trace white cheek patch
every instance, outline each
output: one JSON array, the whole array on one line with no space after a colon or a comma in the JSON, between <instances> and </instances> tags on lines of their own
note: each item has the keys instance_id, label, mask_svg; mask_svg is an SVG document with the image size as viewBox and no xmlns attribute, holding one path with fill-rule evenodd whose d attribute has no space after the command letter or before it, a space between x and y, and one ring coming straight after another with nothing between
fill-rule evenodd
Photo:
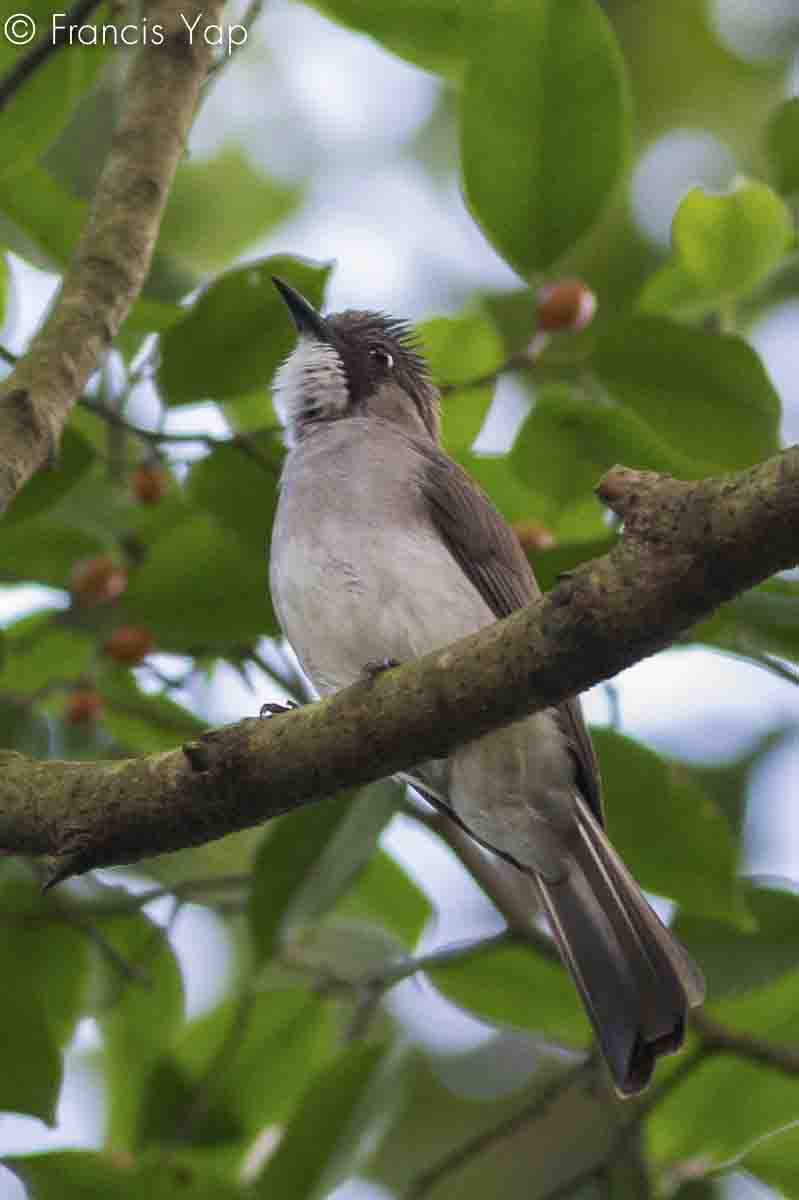
<instances>
[{"instance_id":1,"label":"white cheek patch","mask_svg":"<svg viewBox=\"0 0 799 1200\"><path fill-rule=\"evenodd\" d=\"M301 337L296 348L276 372L273 385L276 409L285 428L289 445L295 444L298 427L306 420L334 418L343 414L349 406L350 400L345 369L338 353L332 346L312 338Z\"/></svg>"}]
</instances>

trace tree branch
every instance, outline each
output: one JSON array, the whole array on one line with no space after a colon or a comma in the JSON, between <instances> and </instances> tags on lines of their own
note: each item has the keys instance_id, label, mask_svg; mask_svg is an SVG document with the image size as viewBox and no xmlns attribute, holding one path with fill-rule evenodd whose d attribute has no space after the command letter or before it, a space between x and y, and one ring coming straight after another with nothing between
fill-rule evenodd
<instances>
[{"instance_id":1,"label":"tree branch","mask_svg":"<svg viewBox=\"0 0 799 1200\"><path fill-rule=\"evenodd\" d=\"M40 466L55 464L61 435L71 409L116 334L145 282L171 180L184 148L199 93L213 54L203 35L205 28L220 21L221 0L211 0L201 8L197 0L151 0L147 15L164 28L164 44L142 44L131 69L126 88L121 119L97 185L92 210L54 308L26 354L0 386L0 512L4 512L18 491ZM200 19L191 37L185 23Z\"/></svg>"},{"instance_id":2,"label":"tree branch","mask_svg":"<svg viewBox=\"0 0 799 1200\"><path fill-rule=\"evenodd\" d=\"M625 521L624 535L608 556L583 564L533 605L443 650L361 681L332 697L269 721L250 719L209 734L181 750L120 762L34 762L16 753L3 753L0 775L0 845L8 850L62 857L56 879L97 866L116 864L211 840L354 785L363 784L451 752L457 745L574 695L665 646L725 601L799 558L799 449L794 448L738 475L687 483L651 473L615 468L600 482L599 493Z\"/></svg>"}]
</instances>

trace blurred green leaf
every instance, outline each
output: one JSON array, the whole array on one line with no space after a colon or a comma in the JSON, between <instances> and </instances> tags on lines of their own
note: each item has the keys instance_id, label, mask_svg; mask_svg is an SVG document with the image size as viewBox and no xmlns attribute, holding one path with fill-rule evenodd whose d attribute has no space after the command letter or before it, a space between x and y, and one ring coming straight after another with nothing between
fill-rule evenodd
<instances>
[{"instance_id":1,"label":"blurred green leaf","mask_svg":"<svg viewBox=\"0 0 799 1200\"><path fill-rule=\"evenodd\" d=\"M0 536L2 540L3 561L0 565L0 580L7 582L34 581L42 585L63 588L68 588L71 570L76 561L107 549L99 537L73 527L70 523L44 516L4 528Z\"/></svg>"},{"instance_id":2,"label":"blurred green leaf","mask_svg":"<svg viewBox=\"0 0 799 1200\"><path fill-rule=\"evenodd\" d=\"M492 324L484 315L473 313L450 318L441 316L425 322L419 326L423 350L430 366L433 378L439 384L462 385L493 372L500 366L504 357L502 342ZM493 397L494 385L490 383L476 388L457 387L455 391L444 396L442 404L442 441L450 455L469 447L478 435Z\"/></svg>"},{"instance_id":3,"label":"blurred green leaf","mask_svg":"<svg viewBox=\"0 0 799 1200\"><path fill-rule=\"evenodd\" d=\"M588 541L564 541L551 549L543 550L529 557L542 590L547 591L556 583L561 575L572 570L582 563L601 556L609 552L617 541L616 535L610 533L605 536Z\"/></svg>"},{"instance_id":4,"label":"blurred green leaf","mask_svg":"<svg viewBox=\"0 0 799 1200\"><path fill-rule=\"evenodd\" d=\"M104 700L103 726L119 745L136 754L156 753L173 749L178 741L196 737L207 729L207 722L202 721L166 696L142 692L132 672L109 662L97 676L97 686Z\"/></svg>"},{"instance_id":5,"label":"blurred green leaf","mask_svg":"<svg viewBox=\"0 0 799 1200\"><path fill-rule=\"evenodd\" d=\"M339 1059L317 1075L306 1091L276 1150L254 1182L251 1194L256 1198L290 1197L294 1200L306 1200L323 1195L336 1177L343 1173L342 1152L351 1139L353 1126L366 1107L367 1095L373 1087L382 1064L384 1049L381 1045L355 1044L343 1052ZM372 1113L373 1119L381 1117L379 1113Z\"/></svg>"},{"instance_id":6,"label":"blurred green leaf","mask_svg":"<svg viewBox=\"0 0 799 1200\"><path fill-rule=\"evenodd\" d=\"M69 260L76 246L88 212L87 205L58 183L46 170L39 166L31 166L23 173L0 177L0 234L13 251L44 269L61 270Z\"/></svg>"},{"instance_id":7,"label":"blurred green leaf","mask_svg":"<svg viewBox=\"0 0 799 1200\"><path fill-rule=\"evenodd\" d=\"M744 925L748 915L737 877L737 851L728 823L709 796L703 793L695 777L675 763L668 763L637 742L606 729L594 729L592 735L598 754L608 807L607 820L611 840L641 884L652 891L676 899L687 911Z\"/></svg>"},{"instance_id":8,"label":"blurred green leaf","mask_svg":"<svg viewBox=\"0 0 799 1200\"><path fill-rule=\"evenodd\" d=\"M198 1086L170 1057L165 1057L155 1064L144 1086L135 1141L137 1148L154 1145L171 1146L178 1144L198 1146L214 1145L240 1139L244 1133L244 1128L227 1099L220 1096L217 1077Z\"/></svg>"},{"instance_id":9,"label":"blurred green leaf","mask_svg":"<svg viewBox=\"0 0 799 1200\"><path fill-rule=\"evenodd\" d=\"M14 623L6 632L6 656L0 680L3 689L17 693L32 693L56 680L71 680L83 674L88 667L95 649L95 642L91 635L79 629L66 626L61 622L60 615L47 612L33 614Z\"/></svg>"},{"instance_id":10,"label":"blurred green leaf","mask_svg":"<svg viewBox=\"0 0 799 1200\"><path fill-rule=\"evenodd\" d=\"M262 962L272 956L279 946L288 920L303 920L306 915L301 896L307 887L308 915L319 915L322 899L331 905L338 897L338 890L324 888L324 879L314 885L314 876L324 872L323 864L328 861L326 851L358 810L359 794L344 793L313 806L284 816L264 837L255 861L249 912L250 929L258 961ZM353 854L359 866L373 849L378 833L390 815L382 808L377 822L362 821L363 840L357 838L347 849L347 863L353 863ZM349 878L347 871L336 865L337 874L342 883Z\"/></svg>"},{"instance_id":11,"label":"blurred green leaf","mask_svg":"<svg viewBox=\"0 0 799 1200\"><path fill-rule=\"evenodd\" d=\"M778 266L793 238L792 216L780 197L765 184L751 180L740 180L730 193L714 195L695 187L682 200L673 219L672 237L681 262L705 292L724 298L748 294Z\"/></svg>"},{"instance_id":12,"label":"blurred green leaf","mask_svg":"<svg viewBox=\"0 0 799 1200\"><path fill-rule=\"evenodd\" d=\"M799 584L793 580L774 578L724 604L714 615L694 627L693 633L697 640L742 654L766 653L799 663L799 610L796 603L799 598Z\"/></svg>"},{"instance_id":13,"label":"blurred green leaf","mask_svg":"<svg viewBox=\"0 0 799 1200\"><path fill-rule=\"evenodd\" d=\"M190 504L207 510L244 543L261 559L269 538L277 502L277 488L284 452L281 440L272 433L248 434L246 445L217 446L191 468L186 485L186 498Z\"/></svg>"},{"instance_id":14,"label":"blurred green leaf","mask_svg":"<svg viewBox=\"0 0 799 1200\"><path fill-rule=\"evenodd\" d=\"M160 649L178 652L223 651L252 645L259 637L276 629L268 598L266 558L254 556L248 544L235 537L209 515L198 513L155 541L141 567L133 575L121 605L125 619L149 627Z\"/></svg>"},{"instance_id":15,"label":"blurred green leaf","mask_svg":"<svg viewBox=\"0 0 799 1200\"><path fill-rule=\"evenodd\" d=\"M307 1084L307 1080L332 1058L333 1032L325 1003L321 997L301 988L262 988L252 995L250 1005L243 1008L239 1000L230 999L183 1027L176 1042L175 1058L190 1080L210 1088L228 1110L236 1112L252 1134L270 1124L287 1118Z\"/></svg>"},{"instance_id":16,"label":"blurred green leaf","mask_svg":"<svg viewBox=\"0 0 799 1200\"><path fill-rule=\"evenodd\" d=\"M27 1186L32 1200L107 1200L111 1195L117 1200L141 1200L145 1196L150 1200L236 1200L246 1195L240 1188L219 1174L195 1161L182 1161L175 1156L165 1161L161 1154L151 1162L128 1159L120 1155L89 1151L67 1150L5 1157L4 1161Z\"/></svg>"},{"instance_id":17,"label":"blurred green leaf","mask_svg":"<svg viewBox=\"0 0 799 1200\"><path fill-rule=\"evenodd\" d=\"M256 169L240 146L228 143L211 159L183 162L177 171L159 233L159 249L184 260L194 268L205 271L214 271L226 266L261 236L285 219L300 202L302 195L301 188L275 182Z\"/></svg>"},{"instance_id":18,"label":"blurred green leaf","mask_svg":"<svg viewBox=\"0 0 799 1200\"><path fill-rule=\"evenodd\" d=\"M708 1002L714 1004L728 996L738 996L767 986L782 976L796 970L799 953L796 930L799 925L799 896L752 884L743 885L746 907L752 918L752 928L742 929L699 913L680 912L675 925L675 930L701 966L706 978Z\"/></svg>"},{"instance_id":19,"label":"blurred green leaf","mask_svg":"<svg viewBox=\"0 0 799 1200\"><path fill-rule=\"evenodd\" d=\"M793 96L775 109L770 118L766 131L765 142L774 177L775 186L780 192L789 195L799 191L799 96Z\"/></svg>"},{"instance_id":20,"label":"blurred green leaf","mask_svg":"<svg viewBox=\"0 0 799 1200\"><path fill-rule=\"evenodd\" d=\"M464 10L463 0L399 0L389 5L376 5L368 0L311 0L312 6L339 23L369 35L391 52L426 70L456 75L462 66Z\"/></svg>"},{"instance_id":21,"label":"blurred green leaf","mask_svg":"<svg viewBox=\"0 0 799 1200\"><path fill-rule=\"evenodd\" d=\"M718 296L703 291L696 276L695 277L680 260L672 259L662 265L648 277L638 297L638 311L653 316L660 316L693 320L708 315L718 307Z\"/></svg>"},{"instance_id":22,"label":"blurred green leaf","mask_svg":"<svg viewBox=\"0 0 799 1200\"><path fill-rule=\"evenodd\" d=\"M65 125L80 94L91 82L108 51L108 47L84 45L73 39L62 52L49 55L12 95L4 107L3 120L0 126L0 174L21 174L36 161ZM48 0L26 0L25 6L9 7L4 5L3 19L17 20L14 28L20 35L35 27L38 39L53 38L68 21L65 13L54 13ZM9 30L0 41L0 76L5 77L30 50L31 43L15 39ZM95 17L91 16L84 19L83 27L88 29ZM87 33L82 40L90 40Z\"/></svg>"},{"instance_id":23,"label":"blurred green leaf","mask_svg":"<svg viewBox=\"0 0 799 1200\"><path fill-rule=\"evenodd\" d=\"M139 350L145 337L152 333L162 333L185 317L186 309L175 303L144 297L140 297L134 305L124 323L122 329L115 340L115 345L126 359L130 360Z\"/></svg>"},{"instance_id":24,"label":"blurred green leaf","mask_svg":"<svg viewBox=\"0 0 799 1200\"><path fill-rule=\"evenodd\" d=\"M547 503L545 517L555 521L569 505L583 497L591 497L600 478L610 467L619 462L680 474L691 472L690 460L664 442L646 423L645 419L627 408L607 406L575 393L565 384L550 384L539 389L535 405L522 426L510 455L510 465L523 482L530 481ZM599 502L595 501L597 518L602 518Z\"/></svg>"},{"instance_id":25,"label":"blurred green leaf","mask_svg":"<svg viewBox=\"0 0 799 1200\"><path fill-rule=\"evenodd\" d=\"M641 316L615 323L598 342L592 366L614 398L630 409L676 452L695 463L693 476L743 467L777 452L779 444L780 401L755 351L738 336L714 336L661 318Z\"/></svg>"},{"instance_id":26,"label":"blurred green leaf","mask_svg":"<svg viewBox=\"0 0 799 1200\"><path fill-rule=\"evenodd\" d=\"M588 1037L588 1023L567 973L558 963L546 961L533 950L520 946L502 946L494 949L478 950L472 955L445 963L428 971L431 981L449 999L485 1021L531 1031L544 1038L572 1045L584 1045Z\"/></svg>"},{"instance_id":27,"label":"blurred green leaf","mask_svg":"<svg viewBox=\"0 0 799 1200\"><path fill-rule=\"evenodd\" d=\"M0 1073L0 1109L28 1113L52 1125L62 1079L61 1051L74 1032L87 984L88 944L76 929L59 917L50 897L45 897L29 870L16 860L5 860L0 867L0 910L3 916L3 935L0 947L0 967L5 983L0 1000L0 1019L10 1035L4 1040L3 1069Z\"/></svg>"},{"instance_id":28,"label":"blurred green leaf","mask_svg":"<svg viewBox=\"0 0 799 1200\"><path fill-rule=\"evenodd\" d=\"M296 335L289 314L272 281L272 275L284 277L316 307L321 306L323 292L331 267L313 265L295 258L275 256L231 270L214 281L194 303L183 320L167 329L161 338L161 364L158 377L167 404L181 404L205 399L237 396L256 387L268 388L277 367L293 347Z\"/></svg>"},{"instance_id":29,"label":"blurred green leaf","mask_svg":"<svg viewBox=\"0 0 799 1200\"><path fill-rule=\"evenodd\" d=\"M462 167L465 192L473 214L495 246L522 276L550 267L588 231L603 210L624 166L629 132L629 102L624 64L606 15L594 0L541 0L533 6L525 0L494 0L493 4L470 7L469 54L462 104Z\"/></svg>"},{"instance_id":30,"label":"blurred green leaf","mask_svg":"<svg viewBox=\"0 0 799 1200\"><path fill-rule=\"evenodd\" d=\"M13 750L38 758L47 758L51 742L51 730L46 717L29 703L0 699L0 747Z\"/></svg>"},{"instance_id":31,"label":"blurred green leaf","mask_svg":"<svg viewBox=\"0 0 799 1200\"><path fill-rule=\"evenodd\" d=\"M367 862L353 887L343 896L335 911L340 917L375 918L393 934L397 935L408 949L413 948L432 912L431 904L425 895L406 873L385 851L378 849Z\"/></svg>"},{"instance_id":32,"label":"blurred green leaf","mask_svg":"<svg viewBox=\"0 0 799 1200\"><path fill-rule=\"evenodd\" d=\"M742 1155L735 1165L739 1169L750 1171L770 1187L781 1190L786 1197L796 1195L799 1190L799 1119L794 1118L781 1127L776 1128L764 1135Z\"/></svg>"},{"instance_id":33,"label":"blurred green leaf","mask_svg":"<svg viewBox=\"0 0 799 1200\"><path fill-rule=\"evenodd\" d=\"M93 446L81 435L68 427L63 436L56 464L51 468L40 469L15 499L4 519L4 527L40 514L47 510L83 476L95 460Z\"/></svg>"},{"instance_id":34,"label":"blurred green leaf","mask_svg":"<svg viewBox=\"0 0 799 1200\"><path fill-rule=\"evenodd\" d=\"M97 979L93 1006L102 1030L104 1041L103 1063L110 1102L107 1133L110 1144L119 1148L133 1146L140 1123L144 1089L151 1072L170 1045L183 1019L183 984L178 964L164 931L140 912L97 919L96 925L111 953L97 952Z\"/></svg>"}]
</instances>

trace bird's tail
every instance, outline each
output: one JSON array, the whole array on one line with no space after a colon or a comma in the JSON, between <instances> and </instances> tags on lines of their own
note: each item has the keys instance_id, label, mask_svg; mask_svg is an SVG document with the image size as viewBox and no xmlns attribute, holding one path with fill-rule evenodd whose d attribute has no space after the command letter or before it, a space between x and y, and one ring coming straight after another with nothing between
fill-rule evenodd
<instances>
[{"instance_id":1,"label":"bird's tail","mask_svg":"<svg viewBox=\"0 0 799 1200\"><path fill-rule=\"evenodd\" d=\"M704 982L701 972L678 941L660 921L586 805L579 800L578 835L570 849L572 854L568 873L558 882L537 881L561 956L573 976L618 1090L623 1095L635 1094L648 1084L657 1056L677 1050L683 1041L687 1008L703 1002Z\"/></svg>"}]
</instances>

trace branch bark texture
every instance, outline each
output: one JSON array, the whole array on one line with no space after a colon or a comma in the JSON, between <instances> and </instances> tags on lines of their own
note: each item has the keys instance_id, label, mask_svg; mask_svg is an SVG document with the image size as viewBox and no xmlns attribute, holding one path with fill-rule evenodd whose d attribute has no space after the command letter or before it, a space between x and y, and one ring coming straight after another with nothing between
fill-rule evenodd
<instances>
[{"instance_id":1,"label":"branch bark texture","mask_svg":"<svg viewBox=\"0 0 799 1200\"><path fill-rule=\"evenodd\" d=\"M574 695L669 644L723 602L799 560L799 448L793 448L755 467L732 476L687 483L666 476L616 467L602 479L597 492L624 520L624 535L610 554L582 565L534 605L447 648L361 682L321 702L268 721L250 719L206 735L198 743L164 754L110 763L34 762L17 753L3 753L0 765L0 845L7 850L59 856L58 879L96 866L117 864L207 841L321 798L347 786L360 785L450 752L456 745Z\"/></svg>"},{"instance_id":2,"label":"branch bark texture","mask_svg":"<svg viewBox=\"0 0 799 1200\"><path fill-rule=\"evenodd\" d=\"M211 0L202 6L194 0L153 0L144 6L147 17L164 27L164 44L142 45L134 61L126 86L121 118L98 183L91 213L52 312L24 357L0 387L0 512L4 512L22 486L40 466L56 464L59 443L69 413L140 292L148 272L169 187L184 148L201 87L210 67L212 52L203 35L205 28L220 21L221 0ZM199 17L191 37L186 26Z\"/></svg>"}]
</instances>

